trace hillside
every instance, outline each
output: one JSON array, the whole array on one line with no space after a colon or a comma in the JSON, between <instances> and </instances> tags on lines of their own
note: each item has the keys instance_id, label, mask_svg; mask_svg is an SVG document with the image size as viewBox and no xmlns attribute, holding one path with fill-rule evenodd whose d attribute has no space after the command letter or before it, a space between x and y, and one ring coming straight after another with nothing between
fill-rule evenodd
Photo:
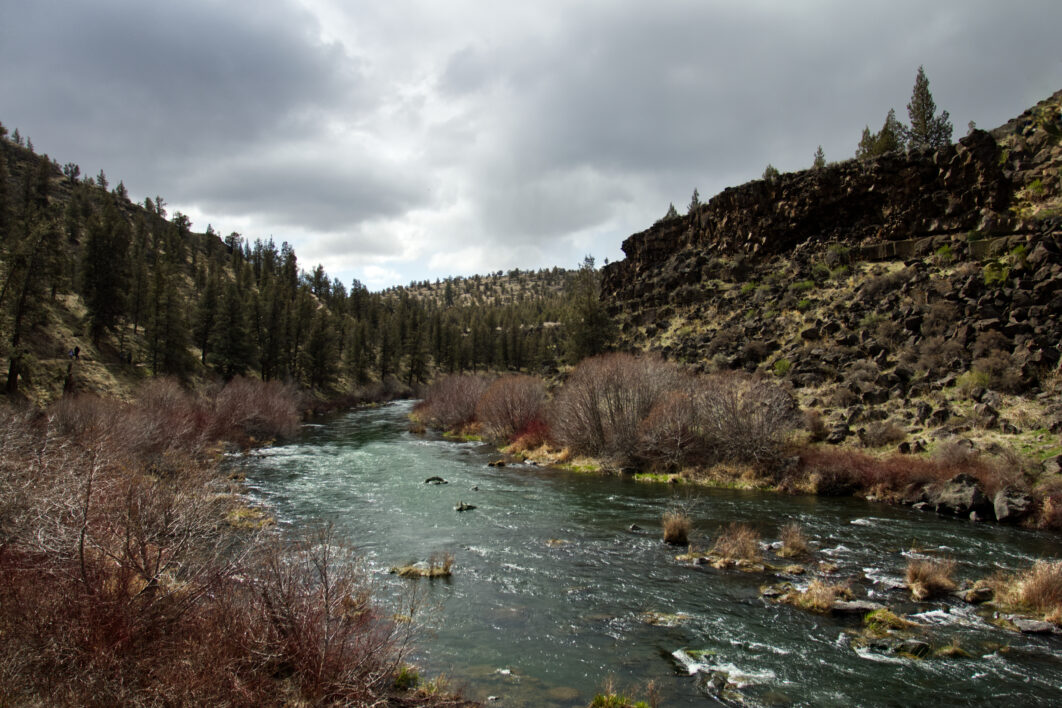
<instances>
[{"instance_id":1,"label":"hillside","mask_svg":"<svg viewBox=\"0 0 1062 708\"><path fill-rule=\"evenodd\" d=\"M320 265L306 269L290 244L216 233L210 228L199 234L181 212L168 213L163 197L132 203L121 181L112 189L105 175L81 177L79 167L42 156L0 126L0 364L6 372L7 397L44 404L67 391L89 391L125 397L145 378L171 375L198 389L240 375L294 382L323 398L359 397L415 387L441 371L472 370L553 371L566 355L566 333L559 323L571 317L570 293L578 286L577 270L518 271L414 284L371 294L356 280L348 286L329 276Z\"/></svg>"},{"instance_id":2,"label":"hillside","mask_svg":"<svg viewBox=\"0 0 1062 708\"><path fill-rule=\"evenodd\" d=\"M819 421L816 433L832 441L917 451L947 440L988 450L1012 449L1056 464L1062 420L1058 370L1062 304L1062 130L1062 91L991 133L979 130L941 149L890 153L873 159L848 161L727 189L686 216L662 221L624 241L625 259L604 267L602 297L619 324L624 347L658 352L703 370L743 368L787 380Z\"/></svg>"}]
</instances>

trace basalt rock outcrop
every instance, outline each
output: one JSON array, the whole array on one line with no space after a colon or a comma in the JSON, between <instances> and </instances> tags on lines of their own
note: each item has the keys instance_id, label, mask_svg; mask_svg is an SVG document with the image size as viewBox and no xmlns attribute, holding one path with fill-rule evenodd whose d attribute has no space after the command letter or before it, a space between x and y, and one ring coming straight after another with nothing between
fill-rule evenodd
<instances>
[{"instance_id":1,"label":"basalt rock outcrop","mask_svg":"<svg viewBox=\"0 0 1062 708\"><path fill-rule=\"evenodd\" d=\"M841 382L845 406L862 406L834 420L838 427L872 419L874 407L928 385L951 385L978 360L997 378L989 386L1021 390L1058 364L1062 330L1062 232L1062 90L994 132L975 130L956 143L939 149L890 153L870 160L853 160L728 188L684 217L665 219L624 241L625 259L604 267L600 295L619 324L625 346L653 351L704 368L772 369L799 387ZM1006 425L991 400L967 415L990 427ZM936 405L920 414L920 423L941 426L953 417L948 407Z\"/></svg>"},{"instance_id":2,"label":"basalt rock outcrop","mask_svg":"<svg viewBox=\"0 0 1062 708\"><path fill-rule=\"evenodd\" d=\"M953 145L936 150L891 153L871 160L850 160L822 168L784 174L773 180L760 180L724 190L690 215L663 221L623 241L625 259L605 266L601 295L615 308L631 302L653 305L662 304L673 289L720 276L720 260L727 261L728 275L738 275L751 264L776 254L794 257L839 243L868 258L910 257L934 243L955 239L978 240L994 236L1038 234L1044 224L1018 218L1009 211L1016 190L1005 151L990 133L977 130ZM1028 167L1028 161L1017 160L1018 167ZM1041 159L1051 160L1050 150Z\"/></svg>"}]
</instances>

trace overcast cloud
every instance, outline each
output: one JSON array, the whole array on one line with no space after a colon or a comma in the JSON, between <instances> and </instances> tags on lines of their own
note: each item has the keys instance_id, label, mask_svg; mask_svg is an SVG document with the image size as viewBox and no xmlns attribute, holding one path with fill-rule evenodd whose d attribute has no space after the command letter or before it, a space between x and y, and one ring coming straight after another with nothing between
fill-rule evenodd
<instances>
[{"instance_id":1,"label":"overcast cloud","mask_svg":"<svg viewBox=\"0 0 1062 708\"><path fill-rule=\"evenodd\" d=\"M37 151L125 184L135 200L160 195L201 229L292 242L305 268L320 264L347 283L356 277L373 289L420 280L514 268L575 267L585 254L618 260L622 240L663 215L670 201L683 211L695 186L704 200L724 188L758 177L769 162L784 171L806 168L820 143L829 161L851 158L864 124L877 130L891 106L902 120L918 66L924 64L938 108L949 110L958 139L970 120L991 129L1062 87L1062 59L1056 47L1062 2L900 1L891 3L676 0L495 1L187 0L175 4L125 0L0 2L0 122L31 138Z\"/></svg>"}]
</instances>

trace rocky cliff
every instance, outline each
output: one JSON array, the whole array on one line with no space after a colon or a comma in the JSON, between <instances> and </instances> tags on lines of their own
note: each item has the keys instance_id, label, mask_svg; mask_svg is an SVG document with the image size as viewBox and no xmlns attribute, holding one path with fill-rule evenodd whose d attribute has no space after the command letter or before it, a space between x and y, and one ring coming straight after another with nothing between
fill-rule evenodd
<instances>
[{"instance_id":1,"label":"rocky cliff","mask_svg":"<svg viewBox=\"0 0 1062 708\"><path fill-rule=\"evenodd\" d=\"M992 133L976 130L957 143L940 149L893 153L870 160L852 160L728 188L687 216L663 221L624 240L625 259L605 267L602 294L617 309L649 303L657 304L675 288L715 277L720 264L713 259L762 259L774 255L792 255L837 243L862 249L868 258L912 255L911 245L889 246L934 237L966 241L1008 235L1041 233L1045 227L1025 202L1049 192L1057 193L1061 157L1059 111L1062 91Z\"/></svg>"},{"instance_id":2,"label":"rocky cliff","mask_svg":"<svg viewBox=\"0 0 1062 708\"><path fill-rule=\"evenodd\" d=\"M702 370L737 368L763 372L790 381L806 406L820 411L838 439L892 425L908 446L921 444L920 436L979 435L989 438L1047 429L1062 431L1058 368L1062 317L1062 90L993 132L974 131L957 143L937 150L898 152L867 161L853 160L727 189L687 216L662 221L624 241L625 259L604 267L602 297L619 323L624 347L658 352ZM1062 450L1055 435L1038 448L1042 456Z\"/></svg>"}]
</instances>

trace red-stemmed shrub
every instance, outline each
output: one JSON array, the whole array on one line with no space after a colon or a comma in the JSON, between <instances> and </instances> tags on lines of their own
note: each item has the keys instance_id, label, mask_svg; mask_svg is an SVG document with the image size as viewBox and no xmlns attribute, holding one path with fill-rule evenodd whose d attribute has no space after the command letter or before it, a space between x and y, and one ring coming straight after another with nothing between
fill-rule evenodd
<instances>
[{"instance_id":1,"label":"red-stemmed shrub","mask_svg":"<svg viewBox=\"0 0 1062 708\"><path fill-rule=\"evenodd\" d=\"M421 422L432 427L447 430L456 430L475 421L476 406L489 385L488 381L484 376L465 374L452 374L444 377L433 383L428 389L423 399L414 409L414 414Z\"/></svg>"},{"instance_id":2,"label":"red-stemmed shrub","mask_svg":"<svg viewBox=\"0 0 1062 708\"><path fill-rule=\"evenodd\" d=\"M497 379L489 386L480 398L475 408L475 418L483 427L484 434L496 441L513 441L518 433L526 433L529 426L542 419L546 397L545 387L540 378L526 375L508 375Z\"/></svg>"},{"instance_id":3,"label":"red-stemmed shrub","mask_svg":"<svg viewBox=\"0 0 1062 708\"><path fill-rule=\"evenodd\" d=\"M275 381L265 382L237 376L218 392L214 400L213 413L214 423L212 432L215 438L232 439L246 437L262 440L292 436L298 428L300 420L299 405L302 399L293 385Z\"/></svg>"}]
</instances>

